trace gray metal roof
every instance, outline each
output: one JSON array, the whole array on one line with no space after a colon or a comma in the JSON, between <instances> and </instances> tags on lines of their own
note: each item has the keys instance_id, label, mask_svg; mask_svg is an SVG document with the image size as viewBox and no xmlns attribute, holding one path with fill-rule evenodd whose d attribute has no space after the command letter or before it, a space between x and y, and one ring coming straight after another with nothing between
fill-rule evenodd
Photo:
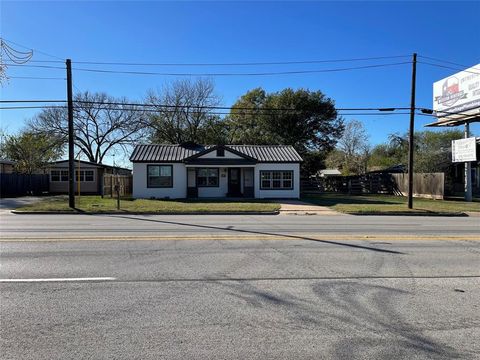
<instances>
[{"instance_id":1,"label":"gray metal roof","mask_svg":"<svg viewBox=\"0 0 480 360\"><path fill-rule=\"evenodd\" d=\"M191 156L207 151L213 147L213 145L199 146L195 147L178 145L170 145L151 144L147 145L137 145L134 150L130 158L131 162L181 162ZM299 162L304 161L293 147L289 145L224 145L228 152L228 148L255 159L259 162Z\"/></svg>"}]
</instances>

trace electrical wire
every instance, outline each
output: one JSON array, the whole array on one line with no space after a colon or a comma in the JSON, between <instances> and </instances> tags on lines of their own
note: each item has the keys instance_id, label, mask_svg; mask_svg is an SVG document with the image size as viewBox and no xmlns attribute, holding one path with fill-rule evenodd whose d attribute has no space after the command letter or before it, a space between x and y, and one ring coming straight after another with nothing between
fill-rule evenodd
<instances>
[{"instance_id":1,"label":"electrical wire","mask_svg":"<svg viewBox=\"0 0 480 360\"><path fill-rule=\"evenodd\" d=\"M76 64L97 65L124 66L193 66L248 66L280 65L312 64L326 63L347 62L362 61L379 60L410 57L408 55L399 55L395 56L383 56L375 57L353 58L338 59L316 60L283 61L261 62L241 62L219 63L152 63L130 62L113 62L91 61L75 61ZM54 63L58 63L61 61L41 60L32 60L32 62Z\"/></svg>"},{"instance_id":2,"label":"electrical wire","mask_svg":"<svg viewBox=\"0 0 480 360\"><path fill-rule=\"evenodd\" d=\"M58 77L38 77L20 76L10 76L7 78L12 79L21 79L38 80L66 80L66 78Z\"/></svg>"},{"instance_id":3,"label":"electrical wire","mask_svg":"<svg viewBox=\"0 0 480 360\"><path fill-rule=\"evenodd\" d=\"M60 57L50 54L40 50L28 47L18 43L12 41L4 38L3 36L2 39L5 42L16 45L23 48L31 51L35 51L41 54L48 56L52 58L55 58L59 60L66 61Z\"/></svg>"},{"instance_id":4,"label":"electrical wire","mask_svg":"<svg viewBox=\"0 0 480 360\"><path fill-rule=\"evenodd\" d=\"M19 51L8 45L4 40L0 38L0 50L4 52L7 57L15 64L22 65L20 64L24 64L27 62L31 59L33 55L33 51L27 52L25 52Z\"/></svg>"},{"instance_id":5,"label":"electrical wire","mask_svg":"<svg viewBox=\"0 0 480 360\"><path fill-rule=\"evenodd\" d=\"M239 73L179 73L157 72L130 71L112 70L103 69L81 68L72 67L72 70L87 72L111 74L143 75L154 76L204 76L208 77L229 76L264 76L285 75L308 74L316 73L339 72L345 71L394 66L406 64L410 64L410 62L400 62L398 63L393 63L369 65L352 67L329 69L304 70L269 72ZM12 64L8 66L19 66L35 68L39 68L58 69L65 70L65 68L56 66L46 65L24 65Z\"/></svg>"},{"instance_id":6,"label":"electrical wire","mask_svg":"<svg viewBox=\"0 0 480 360\"><path fill-rule=\"evenodd\" d=\"M67 109L67 106L63 105L49 105L47 106L18 106L0 107L0 110L14 110L37 109ZM160 111L153 109L130 109L110 107L105 107L95 106L91 109L103 110L118 111L126 110L134 112L152 113L157 113ZM401 112L399 113L383 113L385 114L377 113L340 113L337 115L350 116L383 116L402 115L411 114L408 112ZM213 112L209 112L205 115L231 115L231 112L222 112L217 111ZM278 113L262 113L262 116L278 116ZM170 110L162 110L163 113L175 113L177 110ZM246 113L245 115L258 115L255 113ZM75 112L79 110L74 108Z\"/></svg>"},{"instance_id":7,"label":"electrical wire","mask_svg":"<svg viewBox=\"0 0 480 360\"><path fill-rule=\"evenodd\" d=\"M263 111L305 111L301 109L289 108L261 108L225 106L214 106L204 105L200 106L182 105L152 104L140 103L118 102L87 101L82 100L74 100L73 103L78 103L100 105L116 105L138 107L183 108L209 109L218 110L240 110ZM399 110L409 110L411 107L396 107L374 108L362 108L336 108L337 111L382 111L380 112ZM36 99L34 100L0 100L0 104L3 103L66 103L66 100L54 100L50 99L42 100Z\"/></svg>"},{"instance_id":8,"label":"electrical wire","mask_svg":"<svg viewBox=\"0 0 480 360\"><path fill-rule=\"evenodd\" d=\"M453 62L436 58L420 55L417 56L420 58L422 58L445 63L458 66L465 68L468 68L472 66L470 66Z\"/></svg>"},{"instance_id":9,"label":"electrical wire","mask_svg":"<svg viewBox=\"0 0 480 360\"><path fill-rule=\"evenodd\" d=\"M7 66L20 66L24 68L43 68L54 69L58 69L65 70L65 67L61 67L48 65L31 65L13 64L7 64Z\"/></svg>"},{"instance_id":10,"label":"electrical wire","mask_svg":"<svg viewBox=\"0 0 480 360\"><path fill-rule=\"evenodd\" d=\"M78 68L73 68L73 70L79 71L101 73L128 74L129 75L142 75L165 76L209 76L213 77L228 76L264 76L285 75L308 74L316 73L337 72L363 69L385 67L405 64L409 64L409 62L402 62L398 63L394 63L370 65L331 69L309 70L281 71L275 72L263 72L241 73L174 73L152 72L130 71L104 70L100 69Z\"/></svg>"},{"instance_id":11,"label":"electrical wire","mask_svg":"<svg viewBox=\"0 0 480 360\"><path fill-rule=\"evenodd\" d=\"M437 64L431 63L430 62L418 61L418 63L424 64L437 67L449 69L456 70L460 72L464 72L473 74L480 75L480 72L474 72L474 71L457 68L456 68L449 66Z\"/></svg>"}]
</instances>

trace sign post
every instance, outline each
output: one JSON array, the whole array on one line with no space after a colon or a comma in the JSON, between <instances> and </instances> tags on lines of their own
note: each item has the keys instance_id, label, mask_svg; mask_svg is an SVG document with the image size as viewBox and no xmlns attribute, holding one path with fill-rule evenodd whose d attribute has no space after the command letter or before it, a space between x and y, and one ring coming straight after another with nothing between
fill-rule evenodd
<instances>
[{"instance_id":1,"label":"sign post","mask_svg":"<svg viewBox=\"0 0 480 360\"><path fill-rule=\"evenodd\" d=\"M465 163L465 201L470 202L472 202L472 189L471 168L471 162L467 160ZM465 138L468 139L469 137L469 123L465 123ZM477 139L473 138L473 153L475 156L475 161L476 159L476 140Z\"/></svg>"},{"instance_id":2,"label":"sign post","mask_svg":"<svg viewBox=\"0 0 480 360\"><path fill-rule=\"evenodd\" d=\"M465 162L465 200L471 202L472 200L472 190L471 167L471 162L477 160L476 147L476 137L469 137L469 123L465 123L465 139L456 140L452 141L452 161L456 163Z\"/></svg>"}]
</instances>

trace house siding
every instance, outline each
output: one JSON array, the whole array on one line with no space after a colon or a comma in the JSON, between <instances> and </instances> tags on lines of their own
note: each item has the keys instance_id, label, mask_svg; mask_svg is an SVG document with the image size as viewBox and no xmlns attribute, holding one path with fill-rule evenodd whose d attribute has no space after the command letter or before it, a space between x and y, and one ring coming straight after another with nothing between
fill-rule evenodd
<instances>
[{"instance_id":1,"label":"house siding","mask_svg":"<svg viewBox=\"0 0 480 360\"><path fill-rule=\"evenodd\" d=\"M91 194L97 194L99 187L99 177L98 168L91 166L82 164L80 167L80 170L92 170L94 173L94 181L87 181L89 182L81 181L80 184L80 193ZM53 170L68 171L68 167L60 166L53 166L49 168L48 173L50 177L49 188L49 193L68 193L69 189L69 181L51 181L51 171ZM77 178L75 175L74 182L74 191L77 192L78 191ZM78 171L78 166L79 165L75 164L75 171Z\"/></svg>"},{"instance_id":2,"label":"house siding","mask_svg":"<svg viewBox=\"0 0 480 360\"><path fill-rule=\"evenodd\" d=\"M300 167L299 163L260 163L255 166L254 186L255 192L255 198L300 198ZM260 171L274 171L276 170L288 170L293 171L293 190L260 190Z\"/></svg>"},{"instance_id":3,"label":"house siding","mask_svg":"<svg viewBox=\"0 0 480 360\"><path fill-rule=\"evenodd\" d=\"M219 167L219 187L198 187L198 197L208 198L211 197L226 197L228 190L228 181L227 168L223 167Z\"/></svg>"},{"instance_id":4,"label":"house siding","mask_svg":"<svg viewBox=\"0 0 480 360\"><path fill-rule=\"evenodd\" d=\"M224 156L217 156L217 154L216 150L214 150L212 151L207 153L203 155L198 157L198 159L242 159L242 157L227 150L224 151Z\"/></svg>"},{"instance_id":5,"label":"house siding","mask_svg":"<svg viewBox=\"0 0 480 360\"><path fill-rule=\"evenodd\" d=\"M163 162L161 163L151 162L153 163L133 163L133 198L149 198L153 197L158 198L163 198L168 197L172 199L183 198L187 198L187 174L185 164ZM169 188L147 188L147 165L171 165L173 172L173 187Z\"/></svg>"},{"instance_id":6,"label":"house siding","mask_svg":"<svg viewBox=\"0 0 480 360\"><path fill-rule=\"evenodd\" d=\"M165 163L133 163L133 198L162 198L181 199L187 197L187 168L185 164L173 163ZM300 165L297 163L262 163L254 166L254 174L253 178L254 184L254 192L255 198L299 198L300 194ZM281 170L286 170L293 171L293 190L260 190L260 171L270 171ZM173 173L173 187L169 188L147 188L147 165L172 165ZM219 168L219 187L198 187L198 198L217 198L226 197L228 192L228 167L224 167L206 166L209 167ZM244 174L244 169L242 169L242 176L241 187L243 192Z\"/></svg>"}]
</instances>

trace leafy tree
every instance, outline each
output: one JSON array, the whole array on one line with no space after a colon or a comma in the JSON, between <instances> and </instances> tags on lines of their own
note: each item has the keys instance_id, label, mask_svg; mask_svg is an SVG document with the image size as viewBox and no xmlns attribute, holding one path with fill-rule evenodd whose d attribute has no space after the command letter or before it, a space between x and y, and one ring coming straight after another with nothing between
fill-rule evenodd
<instances>
[{"instance_id":1,"label":"leafy tree","mask_svg":"<svg viewBox=\"0 0 480 360\"><path fill-rule=\"evenodd\" d=\"M325 168L325 164L326 154L325 152L317 151L309 151L302 154L303 161L302 166L302 171L307 175L312 175L317 173L321 169Z\"/></svg>"},{"instance_id":2,"label":"leafy tree","mask_svg":"<svg viewBox=\"0 0 480 360\"><path fill-rule=\"evenodd\" d=\"M463 132L458 130L432 131L415 132L414 136L414 172L436 172L443 171L451 162L451 144L452 140L463 138ZM401 135L397 134L389 135L389 142L384 144L379 144L373 148L369 161L369 167L384 168L399 164L408 165L408 134Z\"/></svg>"},{"instance_id":3,"label":"leafy tree","mask_svg":"<svg viewBox=\"0 0 480 360\"><path fill-rule=\"evenodd\" d=\"M278 144L293 145L300 154L312 151L330 151L336 145L336 140L343 133L343 119L339 117L332 100L324 95L321 91L311 91L303 89L295 90L288 88L278 92L267 94L262 88L257 88L246 93L232 106L228 120L233 143L268 144Z\"/></svg>"},{"instance_id":4,"label":"leafy tree","mask_svg":"<svg viewBox=\"0 0 480 360\"><path fill-rule=\"evenodd\" d=\"M15 171L21 173L28 174L32 174L37 171L45 168L49 162L56 160L62 155L62 147L58 139L48 134L37 134L30 131L25 131L17 135L6 135L2 144L0 152L7 158L15 162Z\"/></svg>"},{"instance_id":5,"label":"leafy tree","mask_svg":"<svg viewBox=\"0 0 480 360\"><path fill-rule=\"evenodd\" d=\"M416 142L414 167L416 172L435 172L442 171L451 164L451 144L452 140L460 139L464 137L463 131L457 130L448 130L443 132L425 131L416 134Z\"/></svg>"},{"instance_id":6,"label":"leafy tree","mask_svg":"<svg viewBox=\"0 0 480 360\"><path fill-rule=\"evenodd\" d=\"M261 88L256 88L243 95L232 107L226 121L229 137L232 143L239 144L277 144L292 145L301 154L305 161L302 165L302 173L307 174L313 174L323 166L324 157L323 153L331 151L344 130L343 119L339 117L332 100L324 95L321 91L311 91L303 89L295 90L288 88L278 92L268 93Z\"/></svg>"},{"instance_id":7,"label":"leafy tree","mask_svg":"<svg viewBox=\"0 0 480 360\"><path fill-rule=\"evenodd\" d=\"M251 144L255 145L276 144L275 134L269 128L269 124L267 123L264 109L266 108L267 94L262 88L256 88L241 96L232 107L229 115L226 119L228 126L231 142L237 144Z\"/></svg>"},{"instance_id":8,"label":"leafy tree","mask_svg":"<svg viewBox=\"0 0 480 360\"><path fill-rule=\"evenodd\" d=\"M156 92L150 91L147 97L146 103L152 106L156 111L148 114L148 124L151 130L151 138L153 142L178 144L186 142L205 143L209 140L211 135L208 130L218 131L217 132L221 130L219 119L210 108L219 105L220 101L214 90L214 83L210 80L200 78L194 81L188 80L178 80L164 87L161 92Z\"/></svg>"},{"instance_id":9,"label":"leafy tree","mask_svg":"<svg viewBox=\"0 0 480 360\"><path fill-rule=\"evenodd\" d=\"M129 152L130 146L144 137L145 121L145 115L142 109L129 105L126 99L116 99L104 93L95 93L86 92L77 94L74 98L74 117L75 145L79 147L82 154L86 156L90 162L101 163L107 154L117 152L120 148L125 152ZM62 144L68 143L68 124L67 110L63 108L50 108L44 110L28 123L30 130L38 134L51 134L60 140Z\"/></svg>"}]
</instances>

